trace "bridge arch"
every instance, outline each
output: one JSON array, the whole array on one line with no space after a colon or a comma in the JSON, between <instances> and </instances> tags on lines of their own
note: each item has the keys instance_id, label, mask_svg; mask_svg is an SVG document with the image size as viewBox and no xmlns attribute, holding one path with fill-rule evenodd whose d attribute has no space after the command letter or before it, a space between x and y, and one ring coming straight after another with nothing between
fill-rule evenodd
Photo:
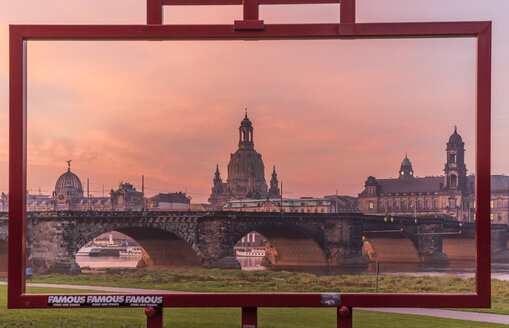
<instances>
[{"instance_id":1,"label":"bridge arch","mask_svg":"<svg viewBox=\"0 0 509 328\"><path fill-rule=\"evenodd\" d=\"M267 242L265 249L265 256L262 260L262 265L271 266L327 266L327 260L326 254L322 246L315 238L299 226L282 225L276 224L263 223L254 225L247 226L238 231L234 239L234 245L238 243L241 238L252 232L257 232L266 238Z\"/></svg>"},{"instance_id":2,"label":"bridge arch","mask_svg":"<svg viewBox=\"0 0 509 328\"><path fill-rule=\"evenodd\" d=\"M384 232L382 233L373 232L363 234L363 240L362 253L365 259L369 262L374 262L405 263L420 263L421 259L419 252L413 240L403 232Z\"/></svg>"},{"instance_id":3,"label":"bridge arch","mask_svg":"<svg viewBox=\"0 0 509 328\"><path fill-rule=\"evenodd\" d=\"M82 229L78 226L75 232L72 232L75 237L74 242L69 244L69 252L75 260L75 255L80 248L101 234L111 231L116 231L124 234L135 240L143 249L142 258L139 263L140 267L156 268L183 267L198 267L202 265L201 255L195 241L192 237L193 234L184 233L189 230L184 227L172 225L147 222L140 224L139 220L136 222L132 220L126 220L123 222L115 222L111 224L106 224L94 225L91 229L89 224L87 229Z\"/></svg>"}]
</instances>

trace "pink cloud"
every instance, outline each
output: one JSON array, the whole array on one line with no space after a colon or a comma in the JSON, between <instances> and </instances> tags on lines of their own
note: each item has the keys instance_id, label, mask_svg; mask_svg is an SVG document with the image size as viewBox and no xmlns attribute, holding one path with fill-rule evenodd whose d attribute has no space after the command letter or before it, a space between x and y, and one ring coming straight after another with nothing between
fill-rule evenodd
<instances>
[{"instance_id":1,"label":"pink cloud","mask_svg":"<svg viewBox=\"0 0 509 328\"><path fill-rule=\"evenodd\" d=\"M276 165L280 177L293 196L339 192L356 195L368 174L380 177L395 176L406 150L418 175L441 174L445 144L454 124L458 126L467 146L467 167L473 172L474 140L473 123L475 75L474 39L427 40L351 40L236 42L29 42L29 185L51 191L56 178L65 170L65 159L73 158L73 169L83 179L90 178L95 192L116 187L120 180L132 182L141 189L141 174L145 175L148 188L152 193L188 189L196 201L204 201L208 196L216 162L225 180L229 154L236 150L238 125L246 106L255 127L255 147L264 157L267 178L272 165ZM43 6L26 7L20 4L9 4L1 16L0 41L7 45L6 23L144 23L144 3L129 1L69 3L53 0ZM381 5L379 1L359 1L359 19L364 21L389 20L471 19L496 17L501 24L505 16L478 4L455 1L451 4L421 4L392 0ZM507 123L505 81L508 71L503 54L507 52L504 36L494 29L494 170L500 172L506 170L509 152L505 146ZM203 22L207 19L228 21L239 18L239 8L224 7L216 11L204 9L166 9L167 22L176 22L179 18ZM329 20L337 17L337 9L297 9L274 7L261 10L267 22L283 19ZM7 85L7 64L0 67L0 86ZM6 152L0 150L0 170L6 172ZM0 146L6 147L7 129L4 124ZM7 109L6 94L0 91L0 98ZM0 62L7 63L7 52L2 52ZM6 123L6 112L0 112L0 118ZM508 4L497 2L501 9ZM4 181L0 189L7 190Z\"/></svg>"}]
</instances>

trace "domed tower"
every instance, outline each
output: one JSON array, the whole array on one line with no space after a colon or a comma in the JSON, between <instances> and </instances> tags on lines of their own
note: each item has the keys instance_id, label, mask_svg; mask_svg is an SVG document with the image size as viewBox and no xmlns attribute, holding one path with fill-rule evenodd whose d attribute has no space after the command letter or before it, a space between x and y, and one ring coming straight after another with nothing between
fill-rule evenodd
<instances>
[{"instance_id":1,"label":"domed tower","mask_svg":"<svg viewBox=\"0 0 509 328\"><path fill-rule=\"evenodd\" d=\"M466 166L464 160L464 143L461 136L457 133L457 129L455 125L453 134L451 135L447 144L446 153L446 162L444 170L445 175L444 176L444 185L446 189L463 189L466 185Z\"/></svg>"},{"instance_id":2,"label":"domed tower","mask_svg":"<svg viewBox=\"0 0 509 328\"><path fill-rule=\"evenodd\" d=\"M55 190L53 194L54 199L56 202L56 210L72 210L75 204L83 197L83 191L81 182L77 175L76 175L70 171L70 166L71 160L67 161L68 165L68 170L58 178L55 186Z\"/></svg>"},{"instance_id":3,"label":"domed tower","mask_svg":"<svg viewBox=\"0 0 509 328\"><path fill-rule=\"evenodd\" d=\"M261 154L255 151L253 139L253 129L252 124L247 115L247 110L245 116L241 123L239 129L239 138L238 149L235 153L231 155L230 161L228 167L227 190L232 199L238 199L251 198L253 199L266 198L268 194L266 181L264 177L264 166Z\"/></svg>"},{"instance_id":4,"label":"domed tower","mask_svg":"<svg viewBox=\"0 0 509 328\"><path fill-rule=\"evenodd\" d=\"M401 165L398 176L399 176L399 179L403 179L412 178L414 177L414 172L412 168L412 165L406 154L405 153L405 157L402 162Z\"/></svg>"},{"instance_id":5,"label":"domed tower","mask_svg":"<svg viewBox=\"0 0 509 328\"><path fill-rule=\"evenodd\" d=\"M246 109L245 117L241 122L241 124L239 128L239 141L238 145L239 149L244 148L249 148L253 149L254 148L253 137L253 129L251 121L248 118L247 114L247 110Z\"/></svg>"}]
</instances>

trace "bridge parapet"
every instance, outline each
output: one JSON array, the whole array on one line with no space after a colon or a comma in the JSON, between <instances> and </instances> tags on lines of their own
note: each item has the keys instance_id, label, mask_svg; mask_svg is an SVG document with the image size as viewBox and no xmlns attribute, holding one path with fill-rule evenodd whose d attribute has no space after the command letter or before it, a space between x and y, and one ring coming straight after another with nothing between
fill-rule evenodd
<instances>
[{"instance_id":1,"label":"bridge parapet","mask_svg":"<svg viewBox=\"0 0 509 328\"><path fill-rule=\"evenodd\" d=\"M257 212L134 212L113 212L64 211L60 212L30 212L27 216L27 254L34 268L40 272L58 271L63 272L78 272L74 254L85 244L102 233L114 230L125 233L138 241L147 252L147 265L164 266L169 264L180 265L196 265L207 267L238 268L239 264L234 255L233 245L250 231L257 231L266 237L277 252L271 264L285 265L320 265L341 266L364 265L362 257L363 236L374 236L387 241L385 251L391 252L393 258L397 259L401 252L389 248L405 238L415 247L417 261L445 261L443 244L446 239L449 249L454 248L458 258L464 257L463 251L474 245L475 225L434 218L421 218L390 216L386 217L342 213L336 214ZM492 249L505 257L507 253L507 226L492 224ZM0 212L0 241L7 241L7 217ZM468 257L475 253L468 251Z\"/></svg>"}]
</instances>

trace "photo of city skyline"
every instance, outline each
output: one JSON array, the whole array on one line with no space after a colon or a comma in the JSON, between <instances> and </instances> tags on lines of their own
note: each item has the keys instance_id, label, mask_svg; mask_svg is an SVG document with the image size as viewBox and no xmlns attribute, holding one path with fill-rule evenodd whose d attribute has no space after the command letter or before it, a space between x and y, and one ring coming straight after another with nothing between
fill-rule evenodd
<instances>
[{"instance_id":1,"label":"photo of city skyline","mask_svg":"<svg viewBox=\"0 0 509 328\"><path fill-rule=\"evenodd\" d=\"M455 326L473 327L509 323L509 146L509 94L507 88L509 41L508 1L436 0L152 0L72 1L50 0L44 2L8 1L0 13L0 40L8 49L0 54L0 123L0 233L0 288L7 297L0 298L0 316L6 326L68 327L162 326L259 327L258 322L276 327L310 327ZM32 311L60 307L63 311Z\"/></svg>"},{"instance_id":2,"label":"photo of city skyline","mask_svg":"<svg viewBox=\"0 0 509 328\"><path fill-rule=\"evenodd\" d=\"M28 188L31 193L52 193L56 179L66 170L66 160L73 159L73 169L83 180L88 178L94 195L116 188L120 181L128 181L141 189L141 175L145 175L147 193L186 191L197 201L207 201L216 164L225 176L229 153L235 152L237 128L247 106L255 130L255 149L263 155L266 180L274 164L288 196L320 196L336 193L356 196L367 176L394 177L406 152L414 165L417 176L442 175L443 149L447 137L456 125L466 144L466 163L469 173L473 173L474 143L474 39L425 39L420 40L339 40L331 43L324 41L191 42L38 42L30 45L28 68L29 126ZM503 143L508 139L502 78L506 69L499 54L508 45L495 30L494 43L492 170L494 174L506 174L509 152ZM137 15L139 3L125 6L120 16L113 2L99 15L79 6L67 8L69 16L19 14L21 6L8 3L9 23L28 21L34 23L57 22L94 23L144 20ZM292 22L334 21L337 9L330 5L319 6L262 7L265 21ZM399 13L395 13L369 1L358 5L358 21L422 20L431 15L424 5L419 12L416 4L398 5ZM228 22L240 13L235 5L204 11L200 8L175 7L164 15L166 20L177 23L193 22L214 23ZM7 193L7 126L0 146L0 190ZM463 9L450 14L443 12L439 20L470 19L486 13L469 11L468 6L459 6ZM5 67L1 71L6 86L7 71ZM1 40L7 40L7 29L0 34ZM7 123L7 112L2 112L2 121ZM1 98L7 107L7 92ZM497 15L487 10L486 15Z\"/></svg>"},{"instance_id":3,"label":"photo of city skyline","mask_svg":"<svg viewBox=\"0 0 509 328\"><path fill-rule=\"evenodd\" d=\"M474 91L475 84L473 40L382 40L393 45L381 47L381 40L365 40L329 42L317 41L254 42L225 42L124 43L35 43L29 52L28 109L28 188L31 193L51 194L56 179L66 168L66 160L73 159L73 171L83 180L90 179L92 195L102 196L103 184L107 193L122 181L131 183L141 190L141 175L145 176L146 194L180 191L187 192L196 202L205 202L209 196L216 165L225 177L229 154L237 149L238 127L246 108L254 128L254 147L263 157L267 181L274 165L284 186L283 194L289 197L316 196L338 193L357 196L367 176L395 177L406 153L414 164L417 176L441 175L445 141L456 125L465 139L467 168L473 173L474 141ZM442 56L438 61L431 53L437 48L457 50L461 55ZM159 67L143 69L145 62L154 62L159 54L169 53L167 61L161 60Z\"/></svg>"}]
</instances>

